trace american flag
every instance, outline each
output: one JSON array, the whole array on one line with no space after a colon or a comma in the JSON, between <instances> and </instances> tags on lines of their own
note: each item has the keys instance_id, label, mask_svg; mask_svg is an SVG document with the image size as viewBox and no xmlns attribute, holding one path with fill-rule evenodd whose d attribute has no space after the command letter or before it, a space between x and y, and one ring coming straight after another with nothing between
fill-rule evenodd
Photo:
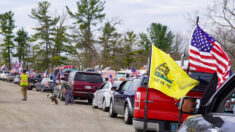
<instances>
[{"instance_id":1,"label":"american flag","mask_svg":"<svg viewBox=\"0 0 235 132\"><path fill-rule=\"evenodd\" d=\"M114 81L114 80L111 74L110 73L109 80L112 84Z\"/></svg>"},{"instance_id":2,"label":"american flag","mask_svg":"<svg viewBox=\"0 0 235 132\"><path fill-rule=\"evenodd\" d=\"M136 69L133 67L131 67L131 76L135 76L136 74Z\"/></svg>"},{"instance_id":3,"label":"american flag","mask_svg":"<svg viewBox=\"0 0 235 132\"><path fill-rule=\"evenodd\" d=\"M29 72L29 77L34 77L35 75L35 73L33 69L32 68Z\"/></svg>"},{"instance_id":4,"label":"american flag","mask_svg":"<svg viewBox=\"0 0 235 132\"><path fill-rule=\"evenodd\" d=\"M218 83L217 90L229 77L229 75L231 67L231 63L229 58L221 46L214 38L210 36L205 32L197 25L193 33L190 47L189 56L189 60L190 60L189 64L190 70L194 70L202 72L208 72L212 73L217 72L218 78Z\"/></svg>"},{"instance_id":5,"label":"american flag","mask_svg":"<svg viewBox=\"0 0 235 132\"><path fill-rule=\"evenodd\" d=\"M1 68L2 71L5 67L5 64L3 64Z\"/></svg>"},{"instance_id":6,"label":"american flag","mask_svg":"<svg viewBox=\"0 0 235 132\"><path fill-rule=\"evenodd\" d=\"M48 77L48 70L47 70L43 73L43 77L46 78Z\"/></svg>"},{"instance_id":7,"label":"american flag","mask_svg":"<svg viewBox=\"0 0 235 132\"><path fill-rule=\"evenodd\" d=\"M60 72L60 79L61 79L65 77L63 72L61 68L59 72Z\"/></svg>"},{"instance_id":8,"label":"american flag","mask_svg":"<svg viewBox=\"0 0 235 132\"><path fill-rule=\"evenodd\" d=\"M21 61L19 60L17 60L15 66L16 64L16 68L19 68L21 65Z\"/></svg>"}]
</instances>

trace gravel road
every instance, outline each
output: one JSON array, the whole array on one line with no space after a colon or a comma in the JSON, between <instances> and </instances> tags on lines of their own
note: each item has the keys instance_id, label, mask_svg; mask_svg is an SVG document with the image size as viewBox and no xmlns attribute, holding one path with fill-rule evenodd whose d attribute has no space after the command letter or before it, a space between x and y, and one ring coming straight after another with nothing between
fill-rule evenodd
<instances>
[{"instance_id":1,"label":"gravel road","mask_svg":"<svg viewBox=\"0 0 235 132\"><path fill-rule=\"evenodd\" d=\"M20 91L20 86L15 84L2 81L0 81L0 132L134 132L134 129L132 125L126 125L123 120L123 117L118 116L117 118L110 118L107 112L103 112L102 110L98 109L93 109L90 104L89 106L86 101L76 101L76 104L66 106L63 102L59 101L59 105L52 104L50 100L46 97L47 93L38 92L29 90L28 93L28 101L21 101L22 97Z\"/></svg>"}]
</instances>

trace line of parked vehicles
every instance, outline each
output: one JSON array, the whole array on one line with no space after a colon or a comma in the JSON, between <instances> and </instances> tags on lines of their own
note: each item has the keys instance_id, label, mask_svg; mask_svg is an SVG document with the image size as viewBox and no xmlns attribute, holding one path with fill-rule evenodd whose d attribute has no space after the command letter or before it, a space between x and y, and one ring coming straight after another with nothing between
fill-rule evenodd
<instances>
[{"instance_id":1,"label":"line of parked vehicles","mask_svg":"<svg viewBox=\"0 0 235 132\"><path fill-rule=\"evenodd\" d=\"M72 92L75 99L88 100L89 105L91 103L93 108L101 108L104 112L108 112L110 117L114 119L118 115L124 116L124 122L127 124L132 124L136 132L140 132L143 130L144 122L144 113L146 98L146 89L148 85L148 77L144 75L136 76L127 78L124 80L116 80L113 82L107 81L107 79L103 79L101 74L93 71L80 71L73 69L65 69L63 73L66 73L65 78L73 87ZM149 91L147 117L147 130L156 131L175 131L179 130L180 132L189 131L202 131L201 125L198 120L194 121L192 116L187 119L189 115L195 113L190 113L184 112L180 108L183 102L179 100L175 100L156 90L150 88ZM210 110L208 110L207 114L211 112L218 113L222 116L225 124L234 123L234 121L229 118L235 119L235 116L231 115L227 118L223 116L226 114L233 114L233 108L235 101L235 80L235 74L222 87L220 91L225 91L223 100L220 93L219 97L223 102L219 102L217 98L216 102L221 104L218 110L212 107L213 102L210 102ZM52 82L51 77L43 78L41 74L36 74L34 78L29 78L30 85L29 86L29 90L34 88L38 91L51 91L55 97L59 98L62 101L64 101L61 86L56 84L54 88L50 87ZM199 104L206 87L212 78L212 74L209 73L193 72L188 73L191 77L200 81L199 85L190 91L187 96L199 99ZM12 74L4 71L0 71L0 79L15 83L19 83L16 78L19 80L19 75ZM203 127L203 131L211 130L223 130L222 128L204 118L200 118L200 121L209 122L208 127ZM185 122L180 129L178 128L179 115L179 111L183 112L182 118ZM57 72L56 80L59 81L60 77L60 72ZM210 101L217 97L215 94ZM219 118L221 116L215 115ZM233 130L227 128L226 130ZM14 78L13 80L9 78ZM229 128L233 126L230 125Z\"/></svg>"}]
</instances>

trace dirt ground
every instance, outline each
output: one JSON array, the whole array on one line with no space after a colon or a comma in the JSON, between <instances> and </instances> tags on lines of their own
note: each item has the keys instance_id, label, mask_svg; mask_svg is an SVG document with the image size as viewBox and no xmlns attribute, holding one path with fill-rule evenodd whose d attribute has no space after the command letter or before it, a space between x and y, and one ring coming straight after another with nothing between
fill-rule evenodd
<instances>
[{"instance_id":1,"label":"dirt ground","mask_svg":"<svg viewBox=\"0 0 235 132\"><path fill-rule=\"evenodd\" d=\"M102 110L98 109L93 109L90 104L89 106L86 101L76 101L76 104L66 106L63 102L59 101L59 105L52 104L50 100L46 97L47 93L38 92L29 90L28 93L28 101L21 101L22 96L20 92L20 86L15 84L2 81L0 81L0 132L134 132L134 129L132 125L126 125L123 120L123 117L118 116L117 118L110 118L107 112L103 112Z\"/></svg>"}]
</instances>

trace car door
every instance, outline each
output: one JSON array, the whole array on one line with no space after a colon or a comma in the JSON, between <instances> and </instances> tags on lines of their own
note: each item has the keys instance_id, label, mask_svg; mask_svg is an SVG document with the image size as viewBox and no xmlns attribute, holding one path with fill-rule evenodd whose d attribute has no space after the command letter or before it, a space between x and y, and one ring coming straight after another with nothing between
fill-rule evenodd
<instances>
[{"instance_id":1,"label":"car door","mask_svg":"<svg viewBox=\"0 0 235 132\"><path fill-rule=\"evenodd\" d=\"M98 106L99 104L99 106L102 105L102 94L101 94L103 90L107 83L104 83L100 86L102 87L99 87L95 93L96 94L95 97L96 95L96 100L95 100Z\"/></svg>"},{"instance_id":2,"label":"car door","mask_svg":"<svg viewBox=\"0 0 235 132\"><path fill-rule=\"evenodd\" d=\"M117 112L121 114L125 113L124 112L124 106L123 108L125 100L127 96L126 97L126 92L128 89L130 85L131 81L129 80L128 79L125 83L117 93L118 93L116 96L116 104Z\"/></svg>"}]
</instances>

